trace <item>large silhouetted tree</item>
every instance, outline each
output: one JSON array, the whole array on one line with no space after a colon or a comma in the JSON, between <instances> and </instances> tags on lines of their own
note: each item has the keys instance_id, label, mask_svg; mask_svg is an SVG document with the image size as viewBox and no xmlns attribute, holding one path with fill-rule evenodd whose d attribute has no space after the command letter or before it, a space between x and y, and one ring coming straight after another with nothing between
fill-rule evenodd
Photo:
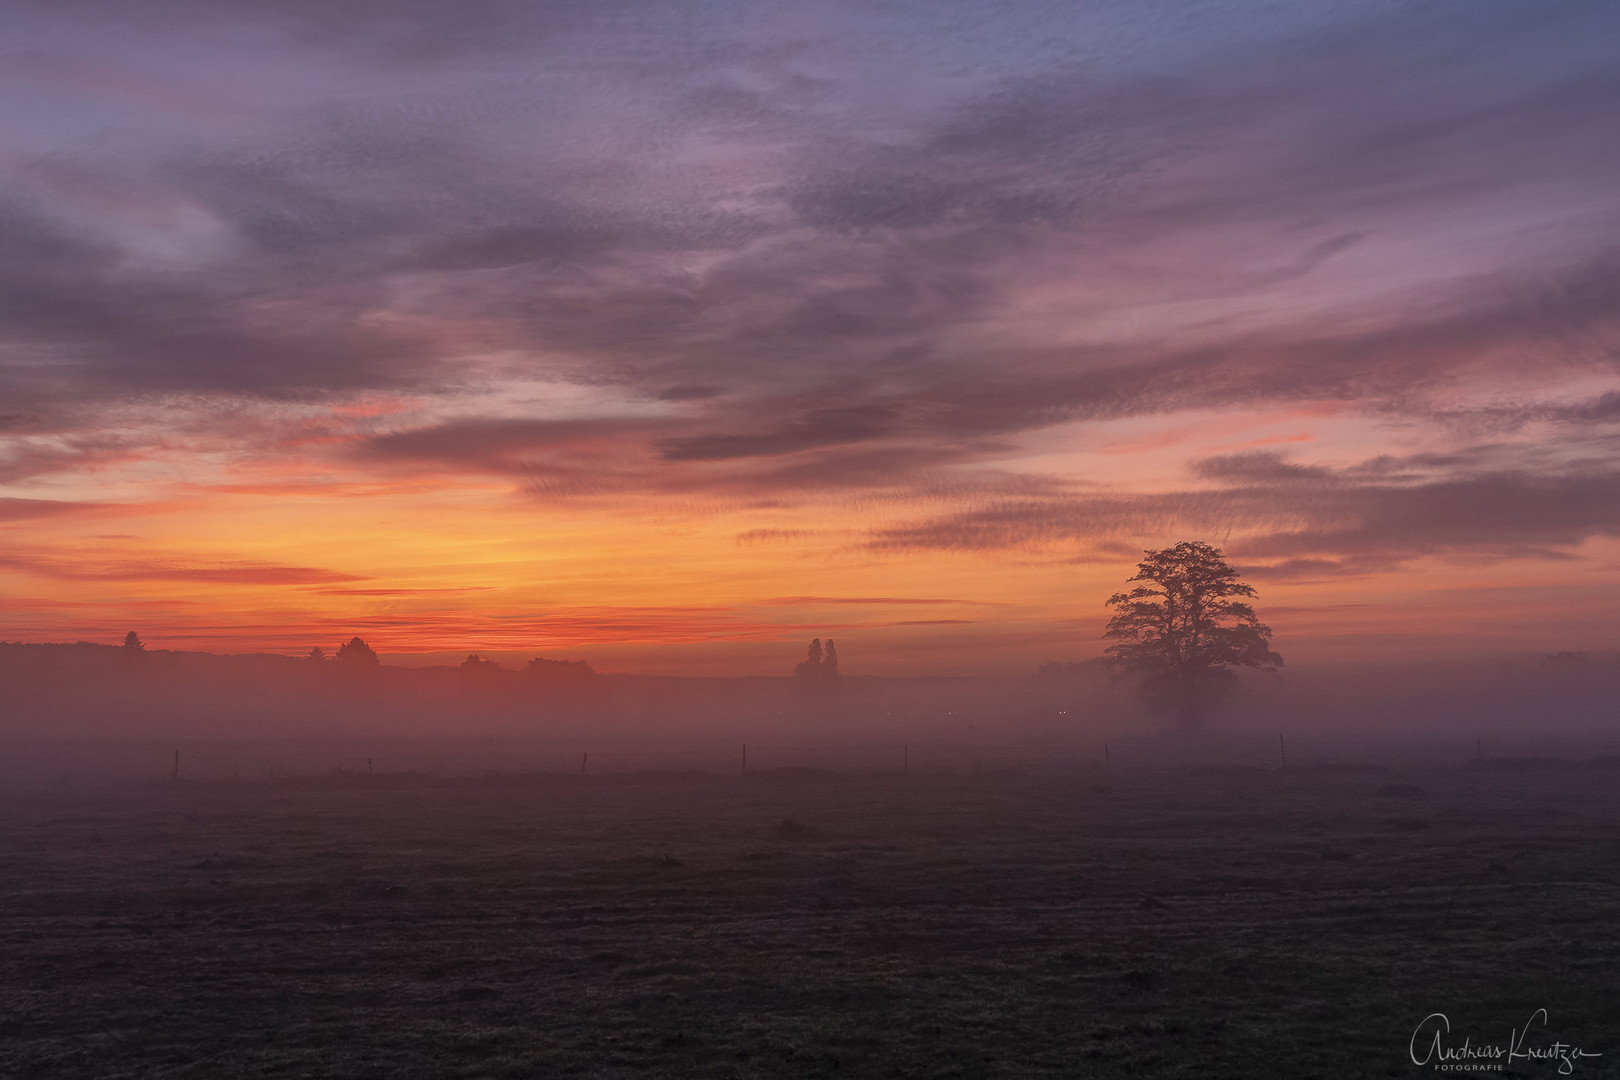
<instances>
[{"instance_id":1,"label":"large silhouetted tree","mask_svg":"<svg viewBox=\"0 0 1620 1080\"><path fill-rule=\"evenodd\" d=\"M1115 642L1106 651L1117 666L1139 676L1151 704L1178 713L1184 730L1198 728L1207 709L1234 680L1237 666L1273 671L1284 662L1269 646L1272 630L1258 621L1252 606L1240 599L1255 596L1255 589L1239 580L1219 549L1200 541L1185 541L1165 549L1148 551L1130 582L1141 582L1130 591L1113 595L1106 603L1115 610L1103 636Z\"/></svg>"},{"instance_id":2,"label":"large silhouetted tree","mask_svg":"<svg viewBox=\"0 0 1620 1080\"><path fill-rule=\"evenodd\" d=\"M338 650L335 657L337 663L375 667L380 665L380 661L374 650L359 637L355 636L348 642L342 645Z\"/></svg>"}]
</instances>

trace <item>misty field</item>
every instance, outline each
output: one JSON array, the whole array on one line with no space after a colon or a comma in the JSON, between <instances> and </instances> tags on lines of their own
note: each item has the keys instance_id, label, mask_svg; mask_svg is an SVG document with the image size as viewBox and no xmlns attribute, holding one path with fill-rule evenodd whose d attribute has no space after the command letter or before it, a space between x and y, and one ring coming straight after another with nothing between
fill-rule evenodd
<instances>
[{"instance_id":1,"label":"misty field","mask_svg":"<svg viewBox=\"0 0 1620 1080\"><path fill-rule=\"evenodd\" d=\"M1489 762L1417 773L1365 768L1006 772L951 776L843 775L800 768L726 777L683 773L459 779L383 774L247 782L147 783L0 796L0 933L5 941L0 1075L23 1077L1131 1077L1333 1078L1419 1075L1407 1045L1425 1015L1446 1012L1460 1042L1504 1042L1541 1007L1550 1017L1534 1041L1560 1039L1606 1055L1575 1062L1574 1075L1611 1076L1620 1064L1620 771L1596 762ZM1555 1064L1519 1061L1505 1075L1557 1076Z\"/></svg>"}]
</instances>

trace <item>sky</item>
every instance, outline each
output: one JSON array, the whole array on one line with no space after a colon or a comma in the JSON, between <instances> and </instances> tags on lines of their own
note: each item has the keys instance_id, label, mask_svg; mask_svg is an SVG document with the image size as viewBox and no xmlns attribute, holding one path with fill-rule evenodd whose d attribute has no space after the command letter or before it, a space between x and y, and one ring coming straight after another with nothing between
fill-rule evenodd
<instances>
[{"instance_id":1,"label":"sky","mask_svg":"<svg viewBox=\"0 0 1620 1080\"><path fill-rule=\"evenodd\" d=\"M1105 605L1145 550L1192 538L1217 543L1259 592L1257 607L1289 662L1617 649L1620 624L1620 6L1603 2L856 2L264 0L11 0L0 9L0 639L116 641L133 628L153 647L299 653L361 634L391 663L462 655L584 657L606 671L785 675L812 636L834 636L848 673L1005 675L1100 654Z\"/></svg>"}]
</instances>

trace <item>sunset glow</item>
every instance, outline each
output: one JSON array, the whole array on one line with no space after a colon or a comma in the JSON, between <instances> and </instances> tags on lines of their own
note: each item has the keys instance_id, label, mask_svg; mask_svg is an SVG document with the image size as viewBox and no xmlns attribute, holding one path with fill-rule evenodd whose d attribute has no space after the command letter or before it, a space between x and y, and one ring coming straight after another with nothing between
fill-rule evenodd
<instances>
[{"instance_id":1,"label":"sunset glow","mask_svg":"<svg viewBox=\"0 0 1620 1080\"><path fill-rule=\"evenodd\" d=\"M1465 19L1375 4L1293 5L1287 17L1157 16L1155 5L941 5L926 40L902 8L700 5L678 17L635 6L469 3L429 19L397 10L167 0L121 8L20 3L9 10L0 147L0 639L115 642L133 628L154 648L300 653L361 634L392 664L462 655L585 658L604 670L780 675L811 636L836 636L849 673L1009 674L1101 653L1106 600L1146 549L1193 537L1219 544L1260 592L1259 608L1289 661L1615 648L1620 642L1620 413L1616 41L1620 8L1592 5L1475 5Z\"/></svg>"}]
</instances>

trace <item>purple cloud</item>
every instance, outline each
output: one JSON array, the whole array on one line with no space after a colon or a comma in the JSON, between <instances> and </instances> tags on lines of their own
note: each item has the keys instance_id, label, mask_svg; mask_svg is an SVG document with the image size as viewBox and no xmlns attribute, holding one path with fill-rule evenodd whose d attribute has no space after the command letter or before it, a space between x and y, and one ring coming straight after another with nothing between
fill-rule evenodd
<instances>
[{"instance_id":1,"label":"purple cloud","mask_svg":"<svg viewBox=\"0 0 1620 1080\"><path fill-rule=\"evenodd\" d=\"M1620 422L1616 393L1620 263L1614 251L1620 86L1610 55L1620 12L1599 4L1518 2L1478 9L1309 4L1265 16L1229 4L1118 12L1109 5L944 5L925 22L900 5L812 6L805 32L786 6L749 21L722 4L414 4L162 0L121 10L73 2L16 5L0 153L0 479L15 483L96 468L149 442L105 431L112 409L200 400L267 406L397 392L420 396L424 409L392 430L367 429L332 452L350 467L505 475L538 499L646 493L764 496L882 490L960 498L958 512L876 532L878 546L987 548L1083 535L1102 545L1134 530L1237 528L1280 566L1451 550L1556 551L1608 530L1603 469L1569 472L1567 454ZM1507 465L1403 461L1424 480L1247 455L1202 461L1196 490L1168 495L1084 493L1079 477L1022 475L1001 467L1023 436L1058 424L1305 401L1411 423L1515 431L1550 423L1565 431ZM461 403L564 381L637 406L559 420L506 405L469 416ZM1590 388L1579 401L1447 404L1458 383L1518 385L1529 375ZM1495 512L1492 498L1538 518L1522 529ZM215 423L212 438L248 440L240 424Z\"/></svg>"}]
</instances>

